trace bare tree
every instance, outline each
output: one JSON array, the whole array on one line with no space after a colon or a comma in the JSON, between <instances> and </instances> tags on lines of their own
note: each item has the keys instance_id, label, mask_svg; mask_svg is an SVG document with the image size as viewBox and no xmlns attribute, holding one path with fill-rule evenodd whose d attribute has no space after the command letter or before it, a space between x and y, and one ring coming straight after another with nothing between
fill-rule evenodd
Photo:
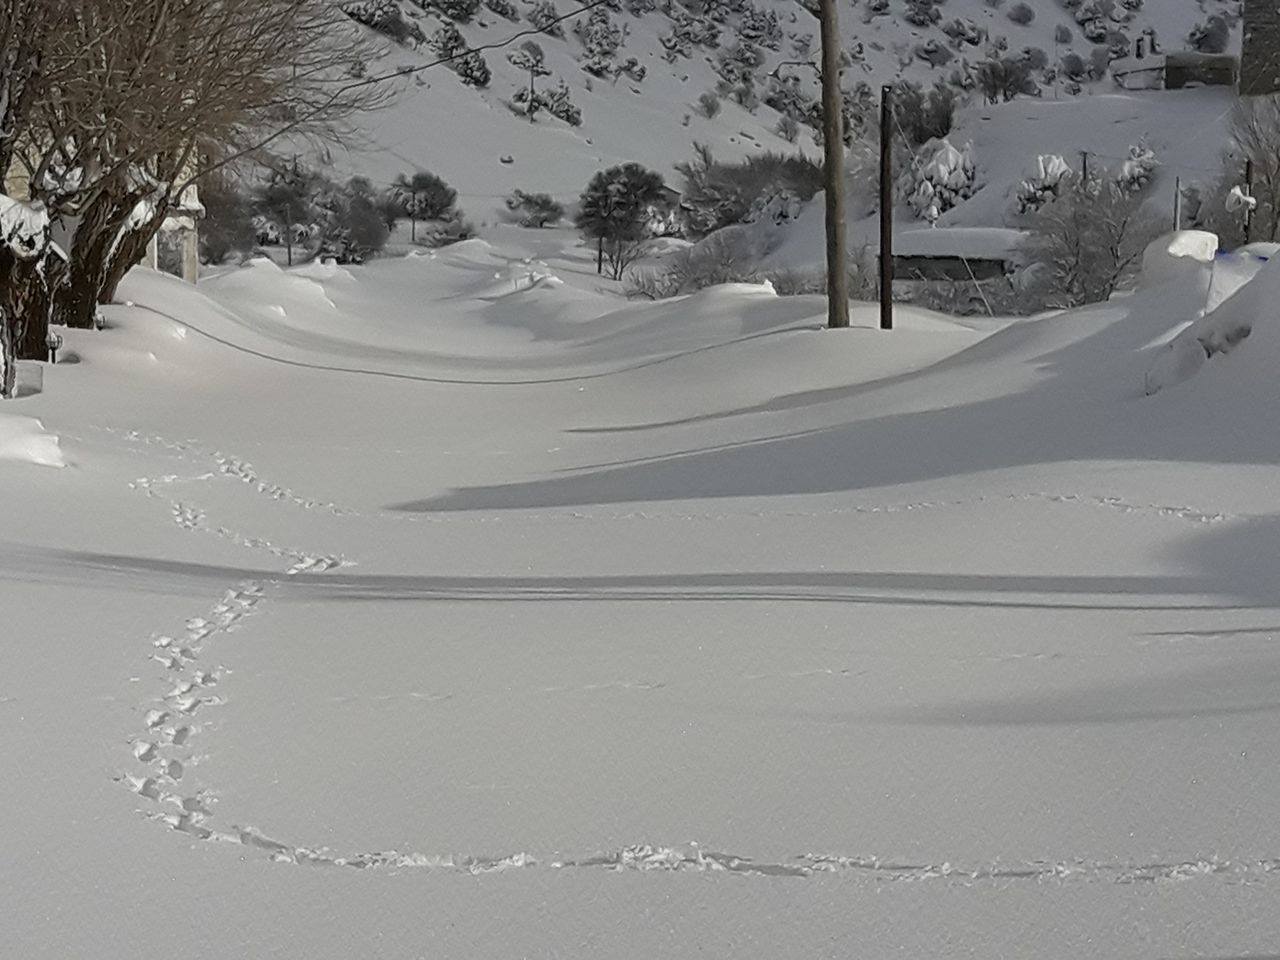
<instances>
[{"instance_id":1,"label":"bare tree","mask_svg":"<svg viewBox=\"0 0 1280 960\"><path fill-rule=\"evenodd\" d=\"M1021 251L1025 259L1037 266L1034 273L1036 290L1046 305L1071 307L1105 300L1136 273L1146 246L1166 228L1161 219L1145 210L1142 196L1124 190L1109 178L1082 180L1075 174L1056 199L1028 217L1027 226L1031 236Z\"/></svg>"},{"instance_id":2,"label":"bare tree","mask_svg":"<svg viewBox=\"0 0 1280 960\"><path fill-rule=\"evenodd\" d=\"M373 105L386 94L385 88L344 86L341 67L359 50L346 43L342 29L354 29L337 8L320 0L76 0L75 13L57 32L52 58L67 65L55 96L44 99L20 158L28 168L33 196L44 202L54 216L73 228L67 281L57 292L54 318L71 326L91 326L99 301L110 297L123 274L142 257L148 242L201 170L245 149L270 130L288 127L295 137L337 132L342 118Z\"/></svg>"},{"instance_id":3,"label":"bare tree","mask_svg":"<svg viewBox=\"0 0 1280 960\"><path fill-rule=\"evenodd\" d=\"M1252 194L1257 201L1251 225L1251 239L1273 241L1280 239L1280 96L1271 95L1263 97L1246 97L1238 99L1231 117L1230 134L1242 159L1252 161L1253 171Z\"/></svg>"}]
</instances>

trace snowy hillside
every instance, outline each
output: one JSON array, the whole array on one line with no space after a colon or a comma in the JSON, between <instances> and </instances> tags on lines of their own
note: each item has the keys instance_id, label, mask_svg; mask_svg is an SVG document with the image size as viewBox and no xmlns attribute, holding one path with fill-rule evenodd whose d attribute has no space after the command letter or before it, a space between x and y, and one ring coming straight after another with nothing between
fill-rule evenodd
<instances>
[{"instance_id":1,"label":"snowy hillside","mask_svg":"<svg viewBox=\"0 0 1280 960\"><path fill-rule=\"evenodd\" d=\"M529 84L529 73L508 60L517 45L482 53L491 77L481 90L447 67L432 68L405 82L396 105L367 119L364 146L333 156L331 168L338 175L357 173L387 181L408 170L425 167L445 177L460 190L464 206L475 220L487 219L500 199L516 187L574 198L595 169L632 159L671 175L674 163L689 158L693 141L706 143L726 159L765 149L817 152L810 128L802 124L794 145L778 132L782 113L768 105L775 84L768 74L795 77L801 101L811 100L816 91L814 71L784 63L816 56L816 20L802 5L789 0L653 6L650 0L628 0L559 24L560 36L536 34L549 74L536 77L536 88L554 92L561 84L582 115L579 127L542 113L533 124L513 110L512 97ZM1178 0L993 3L988 0L856 0L839 8L847 60L845 86L867 83L872 90L903 77L925 85L966 80L975 65L988 56L1027 58L1043 99L1068 95L1076 68L1084 94L1111 90L1111 80L1090 81L1090 60L1153 30L1164 50L1185 48L1190 30L1218 15L1232 23L1227 43L1238 46L1235 0ZM413 34L399 44L369 30L381 57L366 66L369 76L431 62L443 48L436 33L472 6L463 0L435 6L425 0L354 0L346 6L369 23L394 12ZM513 20L480 5L469 21L455 24L466 45L495 44L530 26L545 4L494 0ZM698 99L713 93L720 112L708 119ZM574 8L565 0L550 5L561 15ZM760 60L743 64L742 43ZM1022 23L1015 7L1031 10L1030 23Z\"/></svg>"},{"instance_id":2,"label":"snowy hillside","mask_svg":"<svg viewBox=\"0 0 1280 960\"><path fill-rule=\"evenodd\" d=\"M874 306L856 306L851 330L823 330L821 297L778 297L765 285L731 285L642 305L603 291L571 232L506 229L440 251L349 267L247 263L192 287L142 269L129 276L103 330L72 330L44 388L0 409L0 609L0 744L2 955L18 958L239 957L744 957L1266 957L1280 944L1280 879L1276 515L1280 429L1275 406L1280 266L1262 246L1214 260L1215 237L1188 233L1149 248L1139 289L1111 302L987 332L905 307L894 332L877 331Z\"/></svg>"}]
</instances>

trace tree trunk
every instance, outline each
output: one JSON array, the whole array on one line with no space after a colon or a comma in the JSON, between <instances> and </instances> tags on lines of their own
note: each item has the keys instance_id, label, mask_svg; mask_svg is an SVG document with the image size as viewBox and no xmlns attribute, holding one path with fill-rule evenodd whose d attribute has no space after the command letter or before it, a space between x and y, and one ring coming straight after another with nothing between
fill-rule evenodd
<instances>
[{"instance_id":1,"label":"tree trunk","mask_svg":"<svg viewBox=\"0 0 1280 960\"><path fill-rule=\"evenodd\" d=\"M8 399L13 397L16 385L16 369L15 332L13 328L14 318L8 310L0 306L0 399Z\"/></svg>"},{"instance_id":2,"label":"tree trunk","mask_svg":"<svg viewBox=\"0 0 1280 960\"><path fill-rule=\"evenodd\" d=\"M47 338L53 290L61 280L66 265L58 256L46 252L42 257L18 258L8 246L0 245L0 396L12 397L16 376L15 361L20 359L47 360Z\"/></svg>"},{"instance_id":3,"label":"tree trunk","mask_svg":"<svg viewBox=\"0 0 1280 960\"><path fill-rule=\"evenodd\" d=\"M110 274L111 262L117 251L117 241L128 220L141 197L137 192L117 196L105 191L90 203L82 213L73 236L67 282L59 286L54 303L54 322L73 328L94 328L100 294L106 289Z\"/></svg>"},{"instance_id":4,"label":"tree trunk","mask_svg":"<svg viewBox=\"0 0 1280 960\"><path fill-rule=\"evenodd\" d=\"M109 304L115 302L118 286L128 272L145 258L149 244L158 232L168 214L168 202L162 202L157 205L155 214L139 229L128 231L122 236L108 265L104 283L98 295L98 304Z\"/></svg>"}]
</instances>

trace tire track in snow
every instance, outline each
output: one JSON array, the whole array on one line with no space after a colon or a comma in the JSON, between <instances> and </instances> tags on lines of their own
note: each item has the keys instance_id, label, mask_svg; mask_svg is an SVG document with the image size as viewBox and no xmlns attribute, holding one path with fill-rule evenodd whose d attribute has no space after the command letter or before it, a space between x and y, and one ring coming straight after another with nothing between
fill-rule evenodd
<instances>
[{"instance_id":1,"label":"tire track in snow","mask_svg":"<svg viewBox=\"0 0 1280 960\"><path fill-rule=\"evenodd\" d=\"M232 587L203 616L191 617L182 636L157 635L152 641L151 659L162 664L171 682L168 691L147 704L140 733L129 742L136 771L116 778L152 806L143 815L196 841L232 844L259 850L273 861L304 866L385 870L428 869L476 875L518 869L686 872L797 879L840 876L877 884L931 882L964 885L984 884L1101 882L1122 884L1178 882L1210 878L1237 884L1259 883L1280 874L1280 859L1230 860L1216 858L1144 863L1078 860L969 864L957 862L915 863L871 857L807 854L776 862L705 850L695 843L680 847L640 844L572 859L541 859L524 851L490 858L391 851L342 855L329 850L283 842L249 826L218 827L214 820L215 792L191 784L200 756L193 751L211 710L227 702L215 691L226 669L207 660L213 642L236 629L266 599L262 583L247 580ZM1191 508L1133 504L1119 498L1035 493L960 500L843 508L822 512L773 512L690 515L633 514L610 516L550 514L543 519L715 519L898 513L1004 501L1037 501L1090 506L1198 523L1216 523L1233 517ZM201 508L164 496L159 489L180 482L213 480L208 473L193 477L173 475L135 480L132 487L147 496L167 503L172 520L185 531L210 533L250 549L263 550L290 563L285 574L317 573L350 563L339 556L310 554L210 524ZM262 481L246 461L216 453L202 453L196 446L128 433L125 438L158 445L179 453L212 456L221 475L240 480L271 499L306 509L355 514L332 505L300 497L287 488ZM662 683L636 685L647 690L662 688ZM610 688L620 684L601 684L582 689Z\"/></svg>"}]
</instances>

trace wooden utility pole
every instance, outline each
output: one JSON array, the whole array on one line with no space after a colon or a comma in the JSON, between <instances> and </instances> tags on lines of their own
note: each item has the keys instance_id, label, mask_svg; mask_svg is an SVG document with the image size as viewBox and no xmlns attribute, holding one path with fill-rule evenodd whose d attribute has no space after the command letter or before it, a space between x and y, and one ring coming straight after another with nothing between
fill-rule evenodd
<instances>
[{"instance_id":1,"label":"wooden utility pole","mask_svg":"<svg viewBox=\"0 0 1280 960\"><path fill-rule=\"evenodd\" d=\"M1175 180L1174 224L1175 231L1180 231L1182 228L1182 197L1181 180L1179 176Z\"/></svg>"},{"instance_id":2,"label":"wooden utility pole","mask_svg":"<svg viewBox=\"0 0 1280 960\"><path fill-rule=\"evenodd\" d=\"M891 85L884 85L881 90L879 211L880 233L879 277L880 297L880 329L887 330L893 329L893 167L892 160L893 94Z\"/></svg>"},{"instance_id":3,"label":"wooden utility pole","mask_svg":"<svg viewBox=\"0 0 1280 960\"><path fill-rule=\"evenodd\" d=\"M827 273L828 327L833 328L849 327L844 197L843 101L840 85L840 43L836 0L818 0L822 51L821 66L824 154L825 225L827 246Z\"/></svg>"}]
</instances>

